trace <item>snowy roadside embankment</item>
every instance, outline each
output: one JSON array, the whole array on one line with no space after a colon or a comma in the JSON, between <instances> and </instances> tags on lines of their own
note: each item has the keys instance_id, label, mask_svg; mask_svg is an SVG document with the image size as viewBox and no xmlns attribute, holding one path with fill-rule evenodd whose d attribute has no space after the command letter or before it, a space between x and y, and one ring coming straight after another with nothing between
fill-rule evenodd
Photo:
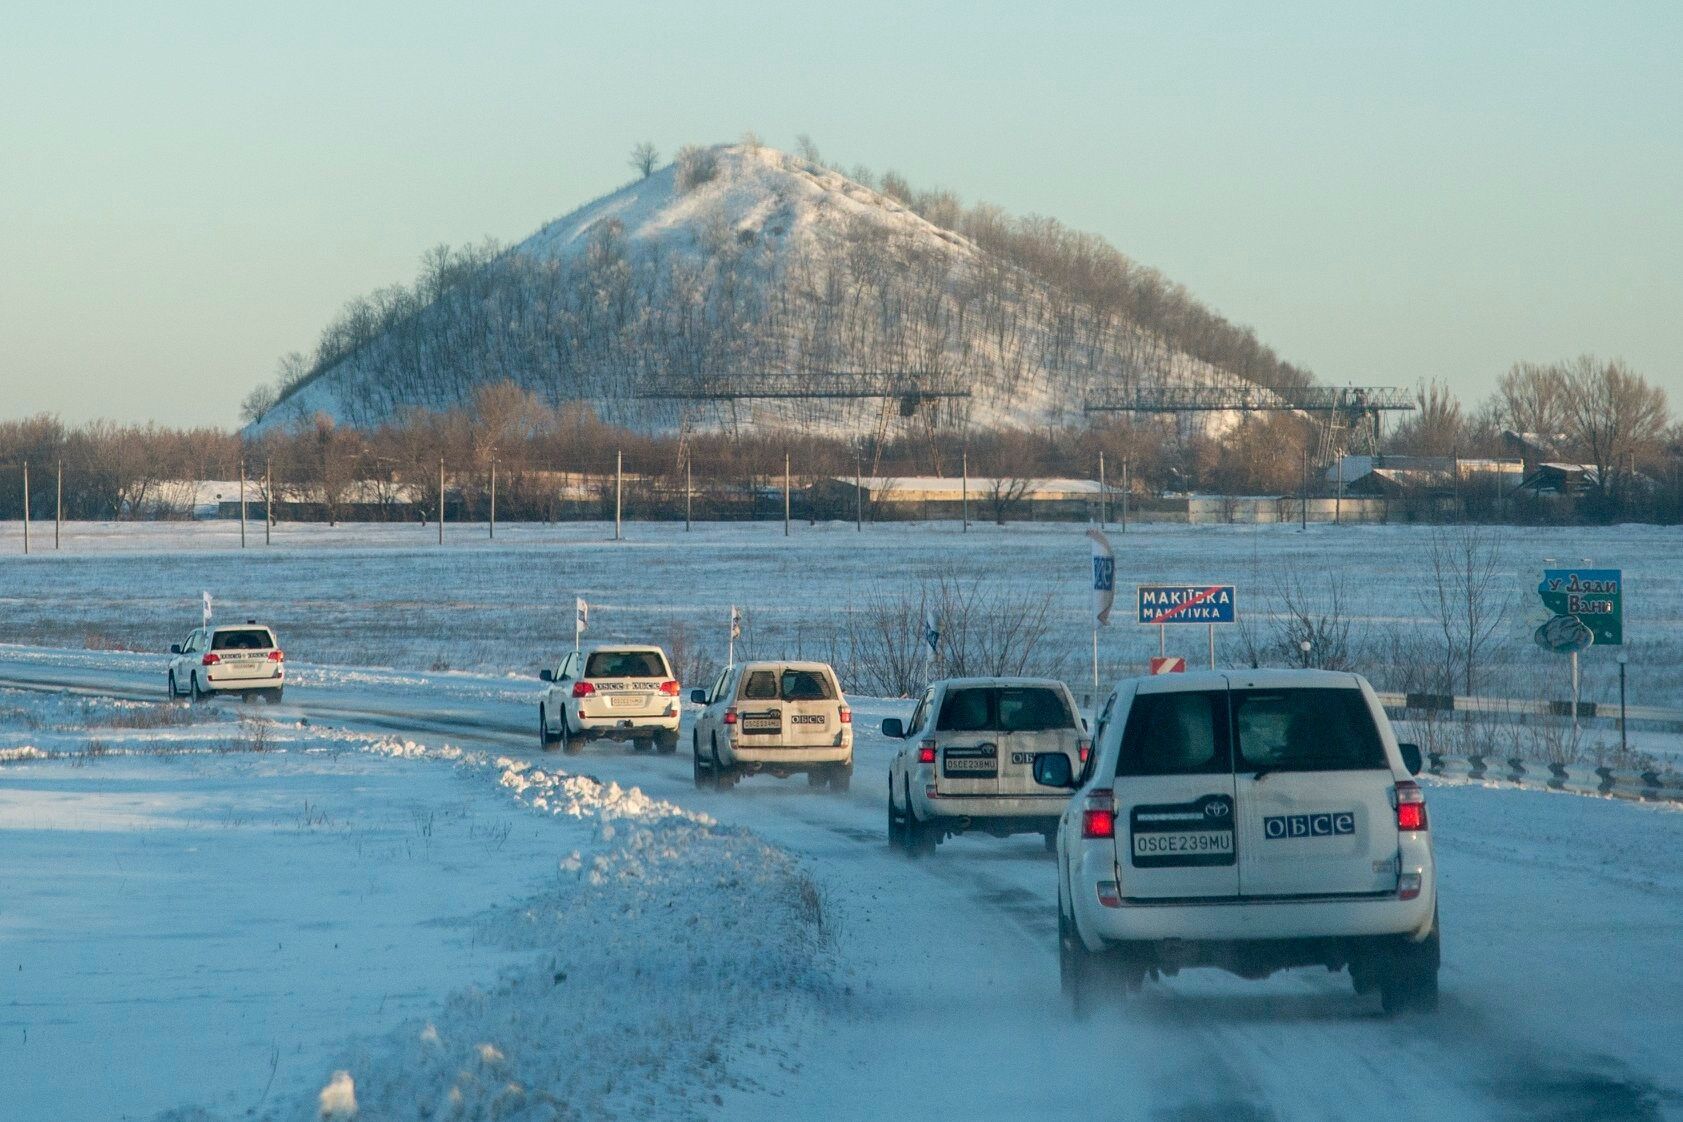
<instances>
[{"instance_id":1,"label":"snowy roadside embankment","mask_svg":"<svg viewBox=\"0 0 1683 1122\"><path fill-rule=\"evenodd\" d=\"M352 1093L360 1119L587 1119L714 1114L735 1090L763 1092L769 1079L795 1070L798 1045L830 988L832 942L819 889L790 856L754 837L630 788L456 749L383 742L371 750L401 757L435 756L490 773L532 811L589 823L589 842L557 857L555 883L510 907L495 908L478 917L476 938L527 953L525 965L506 971L496 985L459 991L429 1019L347 1046L336 1072L323 1072L323 1085L267 1117L308 1119ZM179 1111L166 1118L215 1117Z\"/></svg>"}]
</instances>

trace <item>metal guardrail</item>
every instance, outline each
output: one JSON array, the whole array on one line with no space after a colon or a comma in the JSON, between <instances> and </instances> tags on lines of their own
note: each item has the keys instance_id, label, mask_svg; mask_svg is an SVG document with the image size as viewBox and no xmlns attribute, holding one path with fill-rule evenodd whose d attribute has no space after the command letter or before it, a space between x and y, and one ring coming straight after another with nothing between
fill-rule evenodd
<instances>
[{"instance_id":1,"label":"metal guardrail","mask_svg":"<svg viewBox=\"0 0 1683 1122\"><path fill-rule=\"evenodd\" d=\"M1379 692L1379 700L1391 716L1405 719L1410 713L1435 712L1471 712L1508 716L1571 717L1573 704L1568 700L1510 699L1423 693L1401 693ZM1626 720L1669 731L1683 732L1683 710L1649 706L1627 705L1624 710ZM1580 720L1618 720L1620 713L1617 703L1579 701L1576 711Z\"/></svg>"},{"instance_id":2,"label":"metal guardrail","mask_svg":"<svg viewBox=\"0 0 1683 1122\"><path fill-rule=\"evenodd\" d=\"M1481 756L1456 756L1429 752L1425 772L1438 778L1505 782L1523 787L1651 801L1657 800L1683 802L1683 774L1652 771L1634 771L1578 764L1566 765L1512 758L1497 759Z\"/></svg>"}]
</instances>

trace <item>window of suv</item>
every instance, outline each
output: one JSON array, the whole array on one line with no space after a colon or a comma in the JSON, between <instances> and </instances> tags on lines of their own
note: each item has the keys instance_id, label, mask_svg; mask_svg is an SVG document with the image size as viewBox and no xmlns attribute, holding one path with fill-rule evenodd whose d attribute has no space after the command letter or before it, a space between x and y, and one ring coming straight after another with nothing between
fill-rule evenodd
<instances>
[{"instance_id":1,"label":"window of suv","mask_svg":"<svg viewBox=\"0 0 1683 1122\"><path fill-rule=\"evenodd\" d=\"M1044 687L1006 687L997 691L996 704L999 729L1008 732L1034 732L1070 729L1075 727L1074 717L1063 695L1058 691Z\"/></svg>"},{"instance_id":2,"label":"window of suv","mask_svg":"<svg viewBox=\"0 0 1683 1122\"><path fill-rule=\"evenodd\" d=\"M265 629L241 629L237 630L223 630L214 632L211 639L211 650L260 650L272 648L274 644L272 635Z\"/></svg>"},{"instance_id":3,"label":"window of suv","mask_svg":"<svg viewBox=\"0 0 1683 1122\"><path fill-rule=\"evenodd\" d=\"M779 695L777 676L772 670L758 670L748 674L743 684L740 695L744 700L776 700Z\"/></svg>"},{"instance_id":4,"label":"window of suv","mask_svg":"<svg viewBox=\"0 0 1683 1122\"><path fill-rule=\"evenodd\" d=\"M943 699L936 727L938 731L956 731L965 732L986 730L992 727L989 690L985 688L962 688L949 691Z\"/></svg>"},{"instance_id":5,"label":"window of suv","mask_svg":"<svg viewBox=\"0 0 1683 1122\"><path fill-rule=\"evenodd\" d=\"M599 651L591 654L587 660L584 677L589 679L602 678L664 678L668 676L663 657L656 651Z\"/></svg>"},{"instance_id":6,"label":"window of suv","mask_svg":"<svg viewBox=\"0 0 1683 1122\"><path fill-rule=\"evenodd\" d=\"M806 670L786 669L781 674L781 697L784 702L834 700L836 693L827 675L820 672Z\"/></svg>"},{"instance_id":7,"label":"window of suv","mask_svg":"<svg viewBox=\"0 0 1683 1122\"><path fill-rule=\"evenodd\" d=\"M1230 773L1232 766L1228 732L1228 693L1224 690L1174 692L1136 695L1129 710L1117 766L1117 776L1147 776Z\"/></svg>"},{"instance_id":8,"label":"window of suv","mask_svg":"<svg viewBox=\"0 0 1683 1122\"><path fill-rule=\"evenodd\" d=\"M1363 694L1355 688L1308 688L1285 690L1234 690L1232 696L1236 767L1239 771L1276 771L1303 772L1382 769L1388 767L1381 739Z\"/></svg>"}]
</instances>

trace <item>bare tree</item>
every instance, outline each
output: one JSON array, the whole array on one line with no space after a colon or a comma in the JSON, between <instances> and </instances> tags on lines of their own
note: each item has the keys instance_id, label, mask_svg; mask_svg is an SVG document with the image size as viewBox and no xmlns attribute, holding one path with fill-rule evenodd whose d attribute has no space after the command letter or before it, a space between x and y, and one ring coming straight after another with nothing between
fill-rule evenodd
<instances>
[{"instance_id":1,"label":"bare tree","mask_svg":"<svg viewBox=\"0 0 1683 1122\"><path fill-rule=\"evenodd\" d=\"M1428 539L1427 574L1419 589L1420 600L1442 637L1442 691L1451 693L1457 686L1467 695L1476 695L1484 658L1499 641L1499 633L1513 606L1512 576L1506 569L1505 553L1499 533L1488 527L1472 523L1432 529Z\"/></svg>"},{"instance_id":2,"label":"bare tree","mask_svg":"<svg viewBox=\"0 0 1683 1122\"><path fill-rule=\"evenodd\" d=\"M821 159L819 149L809 134L803 132L796 137L796 153L802 159L815 165L821 165Z\"/></svg>"},{"instance_id":3,"label":"bare tree","mask_svg":"<svg viewBox=\"0 0 1683 1122\"><path fill-rule=\"evenodd\" d=\"M1618 359L1604 364L1587 354L1561 365L1564 392L1563 411L1569 437L1585 460L1595 468L1596 491L1604 498L1615 492L1614 469L1658 445L1669 421L1666 394Z\"/></svg>"},{"instance_id":4,"label":"bare tree","mask_svg":"<svg viewBox=\"0 0 1683 1122\"><path fill-rule=\"evenodd\" d=\"M645 179L650 177L658 164L659 157L658 151L651 142L645 141L637 144L631 151L629 163Z\"/></svg>"},{"instance_id":5,"label":"bare tree","mask_svg":"<svg viewBox=\"0 0 1683 1122\"><path fill-rule=\"evenodd\" d=\"M1391 441L1394 447L1412 454L1434 456L1450 456L1464 445L1465 423L1461 406L1447 385L1434 380L1421 385L1416 394L1417 411L1399 425Z\"/></svg>"},{"instance_id":6,"label":"bare tree","mask_svg":"<svg viewBox=\"0 0 1683 1122\"><path fill-rule=\"evenodd\" d=\"M1289 565L1275 586L1285 614L1274 618L1274 652L1283 664L1333 670L1347 670L1353 667L1351 644L1351 622L1345 610L1346 579L1338 570L1328 570L1323 585L1317 588L1304 578L1304 572L1313 568L1310 559L1304 558L1301 563Z\"/></svg>"},{"instance_id":7,"label":"bare tree","mask_svg":"<svg viewBox=\"0 0 1683 1122\"><path fill-rule=\"evenodd\" d=\"M1554 365L1520 362L1513 365L1500 379L1494 396L1500 423L1518 433L1538 435L1545 440L1554 440L1564 435L1566 426L1565 407L1566 386L1561 367Z\"/></svg>"}]
</instances>

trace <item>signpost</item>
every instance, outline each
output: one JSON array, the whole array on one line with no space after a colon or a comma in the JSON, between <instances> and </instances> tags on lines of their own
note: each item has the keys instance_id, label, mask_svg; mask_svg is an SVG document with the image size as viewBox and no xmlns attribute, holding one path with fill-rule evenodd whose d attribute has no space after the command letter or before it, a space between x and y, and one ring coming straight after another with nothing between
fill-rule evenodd
<instances>
[{"instance_id":1,"label":"signpost","mask_svg":"<svg viewBox=\"0 0 1683 1122\"><path fill-rule=\"evenodd\" d=\"M1236 622L1236 587L1231 585L1175 584L1144 584L1136 586L1136 614L1138 624L1158 626L1160 631L1160 657L1166 657L1166 631L1169 626L1202 624L1207 625L1210 669L1214 669L1214 626L1218 624L1232 624Z\"/></svg>"},{"instance_id":2,"label":"signpost","mask_svg":"<svg viewBox=\"0 0 1683 1122\"><path fill-rule=\"evenodd\" d=\"M1571 568L1545 569L1537 591L1551 618L1536 629L1533 640L1543 649L1571 655L1573 734L1577 736L1580 685L1579 653L1593 645L1623 646L1623 600L1622 569Z\"/></svg>"}]
</instances>

